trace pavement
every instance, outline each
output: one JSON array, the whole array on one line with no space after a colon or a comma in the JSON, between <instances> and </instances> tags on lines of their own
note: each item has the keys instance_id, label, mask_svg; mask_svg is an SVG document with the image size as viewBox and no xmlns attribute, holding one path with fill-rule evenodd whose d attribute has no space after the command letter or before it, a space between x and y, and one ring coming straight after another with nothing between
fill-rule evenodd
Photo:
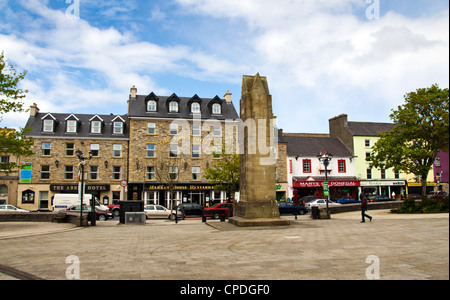
<instances>
[{"instance_id":1,"label":"pavement","mask_svg":"<svg viewBox=\"0 0 450 300\"><path fill-rule=\"evenodd\" d=\"M368 212L374 217L373 222L360 223L360 212L352 212L332 215L331 220L313 220L308 216L299 216L297 220L290 216L282 217L291 220L291 226L260 228L239 228L226 222L209 219L206 225L199 219L185 220L178 223L162 220L148 220L146 225L119 225L117 219L104 222L97 222L97 227L77 228L70 224L34 223L0 223L0 280L31 279L66 280L73 277L85 280L247 280L363 280L367 279L398 280L449 280L449 214L415 215L395 215L386 210Z\"/></svg>"}]
</instances>

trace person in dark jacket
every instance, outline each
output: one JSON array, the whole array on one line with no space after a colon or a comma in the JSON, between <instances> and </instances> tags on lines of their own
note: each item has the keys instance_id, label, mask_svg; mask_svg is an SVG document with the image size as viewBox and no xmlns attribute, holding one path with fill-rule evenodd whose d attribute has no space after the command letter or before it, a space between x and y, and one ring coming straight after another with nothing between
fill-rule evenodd
<instances>
[{"instance_id":1,"label":"person in dark jacket","mask_svg":"<svg viewBox=\"0 0 450 300\"><path fill-rule=\"evenodd\" d=\"M373 218L370 216L366 214L366 212L368 208L368 200L366 196L364 195L362 198L361 203L361 207L362 219L361 223L365 223L365 218L369 218L371 222Z\"/></svg>"}]
</instances>

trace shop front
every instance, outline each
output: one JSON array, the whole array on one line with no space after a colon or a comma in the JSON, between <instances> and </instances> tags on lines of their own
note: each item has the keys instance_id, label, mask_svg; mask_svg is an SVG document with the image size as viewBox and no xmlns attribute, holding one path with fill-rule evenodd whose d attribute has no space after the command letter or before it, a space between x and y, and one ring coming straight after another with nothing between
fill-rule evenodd
<instances>
[{"instance_id":1,"label":"shop front","mask_svg":"<svg viewBox=\"0 0 450 300\"><path fill-rule=\"evenodd\" d=\"M206 207L212 206L217 203L227 202L230 201L225 191L215 191L213 186L207 183L194 184L186 183L188 184L178 183L174 186L173 194L175 207L176 206L182 203L196 203ZM172 197L169 190L169 186L165 184L151 183L130 183L128 191L128 200L143 200L145 205L154 204L158 204L166 207L170 207L170 200Z\"/></svg>"},{"instance_id":2,"label":"shop front","mask_svg":"<svg viewBox=\"0 0 450 300\"><path fill-rule=\"evenodd\" d=\"M378 195L391 197L398 198L403 198L406 194L406 181L402 180L394 181L385 180L387 181L380 180L378 182L376 179L372 181L361 181L360 186L361 184L361 192L367 195Z\"/></svg>"},{"instance_id":3,"label":"shop front","mask_svg":"<svg viewBox=\"0 0 450 300\"><path fill-rule=\"evenodd\" d=\"M358 189L360 185L360 181L354 178L337 178L333 177L328 179L329 193L331 200L336 200L340 199L344 197L352 197L357 199L358 193ZM315 196L319 198L324 198L323 189L323 184L325 180L325 177L320 177L314 178L310 177L302 181L302 178L294 178L293 185L294 191L294 195L299 198L306 196Z\"/></svg>"}]
</instances>

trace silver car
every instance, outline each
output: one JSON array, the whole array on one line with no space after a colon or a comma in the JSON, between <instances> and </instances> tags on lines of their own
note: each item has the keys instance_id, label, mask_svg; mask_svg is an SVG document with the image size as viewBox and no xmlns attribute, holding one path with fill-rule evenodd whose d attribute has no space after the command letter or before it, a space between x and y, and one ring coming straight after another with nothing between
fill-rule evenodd
<instances>
[{"instance_id":1,"label":"silver car","mask_svg":"<svg viewBox=\"0 0 450 300\"><path fill-rule=\"evenodd\" d=\"M171 210L164 207L160 205L145 205L144 208L144 212L146 213L147 219L154 218L166 218L170 219L171 214ZM179 218L181 217L181 212L180 212L175 209L174 208L173 214L175 218L175 213L177 213Z\"/></svg>"}]
</instances>

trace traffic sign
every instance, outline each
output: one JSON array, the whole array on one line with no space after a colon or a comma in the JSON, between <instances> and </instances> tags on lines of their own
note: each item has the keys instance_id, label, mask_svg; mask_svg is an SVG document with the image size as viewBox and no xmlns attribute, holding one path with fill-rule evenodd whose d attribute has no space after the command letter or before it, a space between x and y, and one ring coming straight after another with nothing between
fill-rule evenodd
<instances>
[{"instance_id":1,"label":"traffic sign","mask_svg":"<svg viewBox=\"0 0 450 300\"><path fill-rule=\"evenodd\" d=\"M128 183L127 184L127 180L123 180L120 182L120 186L124 188L127 187Z\"/></svg>"}]
</instances>

